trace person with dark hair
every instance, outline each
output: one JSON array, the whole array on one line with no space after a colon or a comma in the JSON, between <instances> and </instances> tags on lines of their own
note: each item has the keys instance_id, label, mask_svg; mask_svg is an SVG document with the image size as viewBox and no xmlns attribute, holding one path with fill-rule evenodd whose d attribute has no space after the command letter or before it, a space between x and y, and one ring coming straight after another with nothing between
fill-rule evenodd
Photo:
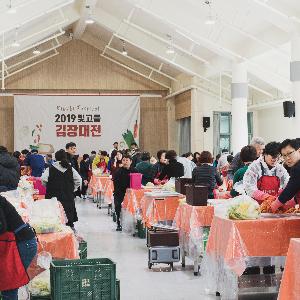
<instances>
[{"instance_id":1,"label":"person with dark hair","mask_svg":"<svg viewBox=\"0 0 300 300\"><path fill-rule=\"evenodd\" d=\"M90 169L92 169L93 161L96 156L96 151L91 151L91 156L90 154L89 159Z\"/></svg>"},{"instance_id":2,"label":"person with dark hair","mask_svg":"<svg viewBox=\"0 0 300 300\"><path fill-rule=\"evenodd\" d=\"M154 173L155 173L154 177L157 178L159 177L163 170L166 165L166 159L165 157L167 150L159 150L157 153L157 157L158 161L154 166Z\"/></svg>"},{"instance_id":3,"label":"person with dark hair","mask_svg":"<svg viewBox=\"0 0 300 300\"><path fill-rule=\"evenodd\" d=\"M79 166L77 158L76 160L76 155L77 147L75 143L74 142L70 142L66 144L65 149L66 147L67 158L72 167L78 172L79 172Z\"/></svg>"},{"instance_id":4,"label":"person with dark hair","mask_svg":"<svg viewBox=\"0 0 300 300\"><path fill-rule=\"evenodd\" d=\"M257 158L259 158L263 153L263 151L265 147L265 142L263 138L259 137L253 137L250 143L250 146L252 146L256 149L257 153L256 159ZM240 157L240 152L238 152L234 157L232 164L232 168L234 173L239 169L243 167L244 165Z\"/></svg>"},{"instance_id":5,"label":"person with dark hair","mask_svg":"<svg viewBox=\"0 0 300 300\"><path fill-rule=\"evenodd\" d=\"M254 146L249 145L244 147L243 147L240 153L240 158L244 165L244 166L237 171L235 172L233 180L233 185L239 182L242 182L244 175L247 170L249 166L257 157L257 152ZM233 188L230 193L232 197L235 197L239 195L240 194L236 191Z\"/></svg>"},{"instance_id":6,"label":"person with dark hair","mask_svg":"<svg viewBox=\"0 0 300 300\"><path fill-rule=\"evenodd\" d=\"M122 228L120 219L121 209L122 203L124 199L126 191L126 189L130 187L130 173L137 173L137 170L131 166L132 164L132 159L130 155L124 155L122 159L122 167L118 169L113 179L114 189L114 200L116 217L117 227L116 231L122 231Z\"/></svg>"},{"instance_id":7,"label":"person with dark hair","mask_svg":"<svg viewBox=\"0 0 300 300\"><path fill-rule=\"evenodd\" d=\"M17 188L20 177L20 167L18 163L17 159L9 154L7 148L3 146L0 146L0 192L3 192L16 189Z\"/></svg>"},{"instance_id":8,"label":"person with dark hair","mask_svg":"<svg viewBox=\"0 0 300 300\"><path fill-rule=\"evenodd\" d=\"M13 152L12 156L16 158L18 161L21 155L21 152L17 151Z\"/></svg>"},{"instance_id":9,"label":"person with dark hair","mask_svg":"<svg viewBox=\"0 0 300 300\"><path fill-rule=\"evenodd\" d=\"M67 225L71 227L74 231L74 222L78 221L78 219L74 200L75 196L74 192L80 187L82 183L82 179L78 173L70 164L65 151L62 149L55 153L55 157L56 161L51 167L46 169L41 177L43 185L46 186L46 194L45 198L48 199L55 197L61 202L66 214L68 221Z\"/></svg>"},{"instance_id":10,"label":"person with dark hair","mask_svg":"<svg viewBox=\"0 0 300 300\"><path fill-rule=\"evenodd\" d=\"M39 154L38 155L38 150L34 149L31 152L31 154L28 154L24 162L24 165L31 168L31 175L34 177L41 177L42 174L45 168L45 161L43 156Z\"/></svg>"},{"instance_id":11,"label":"person with dark hair","mask_svg":"<svg viewBox=\"0 0 300 300\"><path fill-rule=\"evenodd\" d=\"M144 186L149 182L153 182L155 174L155 168L150 162L150 153L148 152L142 152L141 155L141 162L139 162L136 166L137 171L143 175L142 178L142 185L144 185Z\"/></svg>"},{"instance_id":12,"label":"person with dark hair","mask_svg":"<svg viewBox=\"0 0 300 300\"><path fill-rule=\"evenodd\" d=\"M0 196L0 239L1 243L0 250L1 248L0 255L1 285L5 287L3 291L1 287L2 299L13 300L18 299L18 288L28 283L29 279L26 271L35 256L37 252L37 240L34 232L30 225L24 222L12 204L4 197ZM13 249L7 252L4 249ZM16 247L16 251L12 251Z\"/></svg>"},{"instance_id":13,"label":"person with dark hair","mask_svg":"<svg viewBox=\"0 0 300 300\"><path fill-rule=\"evenodd\" d=\"M141 163L141 152L139 150L138 145L134 142L132 143L131 144L130 148L130 152L132 159L132 167L136 167L136 166L140 161Z\"/></svg>"},{"instance_id":14,"label":"person with dark hair","mask_svg":"<svg viewBox=\"0 0 300 300\"><path fill-rule=\"evenodd\" d=\"M271 142L266 145L262 156L256 160L251 163L245 174L243 178L243 184L247 195L251 197L260 203L267 199L274 198L274 199L278 196L280 188L285 188L289 180L289 176L285 168L279 163L280 157L280 143L275 142Z\"/></svg>"},{"instance_id":15,"label":"person with dark hair","mask_svg":"<svg viewBox=\"0 0 300 300\"><path fill-rule=\"evenodd\" d=\"M213 160L212 154L208 151L204 151L200 154L199 161L199 165L193 170L192 175L192 182L198 185L203 185L208 187L208 198L213 200L214 196L213 191L217 184L219 186L223 184L223 182L220 176L217 171L216 167L212 166Z\"/></svg>"},{"instance_id":16,"label":"person with dark hair","mask_svg":"<svg viewBox=\"0 0 300 300\"><path fill-rule=\"evenodd\" d=\"M168 150L165 155L166 161L166 165L159 176L159 180L162 180L166 178L168 179L173 178L171 177L178 178L184 176L184 168L183 164L177 161L177 155L176 151L172 150Z\"/></svg>"},{"instance_id":17,"label":"person with dark hair","mask_svg":"<svg viewBox=\"0 0 300 300\"><path fill-rule=\"evenodd\" d=\"M46 157L46 161L45 168L47 168L51 166L55 161L54 162L52 154L47 154Z\"/></svg>"},{"instance_id":18,"label":"person with dark hair","mask_svg":"<svg viewBox=\"0 0 300 300\"><path fill-rule=\"evenodd\" d=\"M114 157L113 161L111 161L111 173L113 179L118 169L122 167L122 164L123 152L118 150L115 156Z\"/></svg>"},{"instance_id":19,"label":"person with dark hair","mask_svg":"<svg viewBox=\"0 0 300 300\"><path fill-rule=\"evenodd\" d=\"M112 152L115 152L119 150L119 143L118 142L114 142L113 144L113 148L109 151L109 156L112 157Z\"/></svg>"},{"instance_id":20,"label":"person with dark hair","mask_svg":"<svg viewBox=\"0 0 300 300\"><path fill-rule=\"evenodd\" d=\"M285 163L290 169L290 178L286 186L282 192L276 200L271 204L271 208L273 212L277 211L280 207L284 206L285 210L293 207L297 204L300 204L300 139L285 139L280 145L280 152Z\"/></svg>"},{"instance_id":21,"label":"person with dark hair","mask_svg":"<svg viewBox=\"0 0 300 300\"><path fill-rule=\"evenodd\" d=\"M198 165L198 161L200 157L200 153L199 152L195 152L193 155L193 162L197 165Z\"/></svg>"},{"instance_id":22,"label":"person with dark hair","mask_svg":"<svg viewBox=\"0 0 300 300\"><path fill-rule=\"evenodd\" d=\"M213 163L213 166L217 168L219 159L220 159L221 155L222 154L217 154L215 159Z\"/></svg>"},{"instance_id":23,"label":"person with dark hair","mask_svg":"<svg viewBox=\"0 0 300 300\"><path fill-rule=\"evenodd\" d=\"M80 163L80 175L82 179L81 195L83 199L86 199L87 197L86 195L88 187L89 173L89 156L88 154L84 154Z\"/></svg>"},{"instance_id":24,"label":"person with dark hair","mask_svg":"<svg viewBox=\"0 0 300 300\"><path fill-rule=\"evenodd\" d=\"M192 161L193 161L194 157L192 152L187 152L185 155L186 158Z\"/></svg>"}]
</instances>

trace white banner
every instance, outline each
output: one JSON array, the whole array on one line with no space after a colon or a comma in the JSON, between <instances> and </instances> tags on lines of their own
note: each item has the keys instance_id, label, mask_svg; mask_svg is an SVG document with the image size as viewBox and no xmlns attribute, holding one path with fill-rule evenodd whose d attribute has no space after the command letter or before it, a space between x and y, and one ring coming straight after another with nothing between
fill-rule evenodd
<instances>
[{"instance_id":1,"label":"white banner","mask_svg":"<svg viewBox=\"0 0 300 300\"><path fill-rule=\"evenodd\" d=\"M14 95L14 146L15 150L30 149L38 149L40 153L52 153L57 150L65 148L66 143L73 142L77 143L78 154L90 153L93 150L98 151L99 149L108 151L112 148L112 144L117 141L119 144L120 148L127 148L134 140L138 145L139 139L140 107L140 101L139 96L94 96L80 95L76 96L56 95Z\"/></svg>"}]
</instances>

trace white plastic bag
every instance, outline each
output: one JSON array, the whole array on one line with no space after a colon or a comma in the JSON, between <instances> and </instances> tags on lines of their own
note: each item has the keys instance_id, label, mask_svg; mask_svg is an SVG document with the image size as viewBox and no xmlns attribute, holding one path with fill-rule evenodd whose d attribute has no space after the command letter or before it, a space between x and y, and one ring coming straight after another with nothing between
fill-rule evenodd
<instances>
[{"instance_id":1,"label":"white plastic bag","mask_svg":"<svg viewBox=\"0 0 300 300\"><path fill-rule=\"evenodd\" d=\"M50 265L52 261L52 257L51 253L44 251L42 251L38 254L37 259L37 265L42 268L48 270L46 269L50 269Z\"/></svg>"}]
</instances>

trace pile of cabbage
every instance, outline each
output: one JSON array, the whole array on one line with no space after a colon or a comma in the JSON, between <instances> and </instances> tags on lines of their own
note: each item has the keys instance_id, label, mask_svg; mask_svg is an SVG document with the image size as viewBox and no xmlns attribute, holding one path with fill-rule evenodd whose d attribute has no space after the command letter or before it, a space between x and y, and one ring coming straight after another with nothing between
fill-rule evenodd
<instances>
[{"instance_id":1,"label":"pile of cabbage","mask_svg":"<svg viewBox=\"0 0 300 300\"><path fill-rule=\"evenodd\" d=\"M231 200L230 201L227 212L227 215L229 219L240 220L247 220L258 219L260 216L260 208L258 203L250 197L245 195L241 195L241 196L236 197Z\"/></svg>"}]
</instances>

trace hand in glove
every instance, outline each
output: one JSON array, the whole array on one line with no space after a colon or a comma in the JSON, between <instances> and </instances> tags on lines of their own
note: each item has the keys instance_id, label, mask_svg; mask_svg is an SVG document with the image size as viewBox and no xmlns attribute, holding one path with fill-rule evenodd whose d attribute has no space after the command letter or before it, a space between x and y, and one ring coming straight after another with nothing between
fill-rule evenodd
<instances>
[{"instance_id":1,"label":"hand in glove","mask_svg":"<svg viewBox=\"0 0 300 300\"><path fill-rule=\"evenodd\" d=\"M271 206L270 206L273 213L274 213L282 206L284 205L277 199L276 200L272 202Z\"/></svg>"},{"instance_id":2,"label":"hand in glove","mask_svg":"<svg viewBox=\"0 0 300 300\"><path fill-rule=\"evenodd\" d=\"M284 206L284 209L285 211L291 209L289 208L294 208L296 204L296 203L294 199L290 199L292 200L287 201Z\"/></svg>"}]
</instances>

